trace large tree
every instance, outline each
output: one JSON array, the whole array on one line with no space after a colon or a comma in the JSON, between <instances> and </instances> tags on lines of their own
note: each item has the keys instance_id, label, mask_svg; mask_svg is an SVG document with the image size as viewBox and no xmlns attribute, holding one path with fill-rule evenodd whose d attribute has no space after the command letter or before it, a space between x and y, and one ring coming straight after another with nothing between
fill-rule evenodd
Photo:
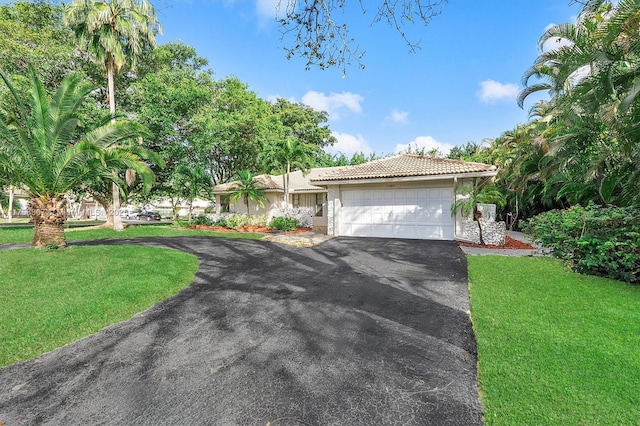
<instances>
[{"instance_id":1,"label":"large tree","mask_svg":"<svg viewBox=\"0 0 640 426\"><path fill-rule=\"evenodd\" d=\"M283 38L292 38L286 49L288 59L298 55L306 60L306 68L317 67L321 69L339 66L346 72L346 67L354 62L364 69L363 59L364 51L349 32L349 23L341 19L350 8L361 8L354 13L366 14L369 8L373 9L372 23L384 22L396 30L407 44L412 52L420 46L407 35L406 26L418 22L428 25L433 18L441 13L448 0L379 0L375 1L317 0L278 0L278 21L282 28Z\"/></svg>"},{"instance_id":2,"label":"large tree","mask_svg":"<svg viewBox=\"0 0 640 426\"><path fill-rule=\"evenodd\" d=\"M139 125L126 121L107 124L81 135L77 131L81 121L79 111L82 103L93 89L92 85L84 84L82 76L74 74L64 79L51 99L44 88L32 67L29 73L30 91L26 100L18 93L5 74L0 73L0 77L12 95L13 101L12 109L0 109L0 163L7 171L11 181L26 188L30 197L29 214L34 226L34 236L32 244L35 248L51 246L64 247L66 243L63 227L66 216L66 203L65 194L79 186L82 181L93 176L111 180L120 187L123 183L111 173L114 167L129 167L141 170L146 166L134 155L123 152L106 152L102 147L145 134Z\"/></svg>"},{"instance_id":3,"label":"large tree","mask_svg":"<svg viewBox=\"0 0 640 426\"><path fill-rule=\"evenodd\" d=\"M270 123L272 115L269 104L247 88L249 87L236 78L227 78L216 83L211 102L205 105L193 118L191 122L190 143L197 162L207 166L216 184L226 182L233 177L241 170L260 171L258 159L262 148L262 141L270 137Z\"/></svg>"},{"instance_id":4,"label":"large tree","mask_svg":"<svg viewBox=\"0 0 640 426\"><path fill-rule=\"evenodd\" d=\"M81 44L99 65L105 68L108 83L107 88L109 100L110 113L114 119L116 110L114 77L116 72L120 72L127 66L134 68L137 60L143 53L146 48L156 46L155 35L161 32L161 26L157 19L155 10L148 0L109 0L89 2L85 0L73 0L65 9L64 23L73 29ZM120 200L119 188L114 184L112 188L112 211L106 214L112 213L113 226L115 230L123 230L122 220L119 214Z\"/></svg>"}]
</instances>

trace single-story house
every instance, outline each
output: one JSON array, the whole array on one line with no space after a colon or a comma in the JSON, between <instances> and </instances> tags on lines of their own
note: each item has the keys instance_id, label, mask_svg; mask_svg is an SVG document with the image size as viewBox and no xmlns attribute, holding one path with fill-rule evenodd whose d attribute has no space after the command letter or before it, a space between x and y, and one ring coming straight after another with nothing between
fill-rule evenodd
<instances>
[{"instance_id":1,"label":"single-story house","mask_svg":"<svg viewBox=\"0 0 640 426\"><path fill-rule=\"evenodd\" d=\"M408 154L400 154L354 166L311 169L305 176L298 171L291 174L289 207L315 207L314 228L335 236L383 237L448 240L461 237L463 229L461 215L451 216L451 207L455 200L457 187L469 184L476 178L492 178L498 173L495 166L486 164ZM283 203L282 176L263 175L258 178L263 182L270 201L262 213L268 214L273 208L282 209ZM214 187L218 209L222 205L234 182ZM245 209L239 201L231 211L241 212Z\"/></svg>"},{"instance_id":2,"label":"single-story house","mask_svg":"<svg viewBox=\"0 0 640 426\"><path fill-rule=\"evenodd\" d=\"M328 167L326 168L313 168L304 173L298 170L289 173L289 197L288 204L290 209L301 208L307 208L313 210L313 227L320 232L326 232L327 224L327 188L312 184L311 180L329 172L343 168L344 167ZM264 203L264 207L260 207L257 203L250 201L249 208L251 214L272 216L279 215L285 209L284 194L284 175L257 175L256 180L260 182L265 191L268 201ZM229 213L247 214L246 207L242 198L230 204L227 196L235 189L236 181L217 185L212 190L215 196L216 214Z\"/></svg>"}]
</instances>

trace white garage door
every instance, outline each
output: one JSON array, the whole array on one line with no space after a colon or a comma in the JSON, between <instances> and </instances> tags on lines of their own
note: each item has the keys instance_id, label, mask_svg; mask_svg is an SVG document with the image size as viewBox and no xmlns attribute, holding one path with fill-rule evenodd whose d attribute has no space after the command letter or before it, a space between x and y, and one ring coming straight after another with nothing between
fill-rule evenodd
<instances>
[{"instance_id":1,"label":"white garage door","mask_svg":"<svg viewBox=\"0 0 640 426\"><path fill-rule=\"evenodd\" d=\"M451 215L451 208L454 198L453 190L449 188L425 188L423 189L392 189L346 190L341 192L342 206L340 213L340 235L351 236L426 239L454 239L454 221Z\"/></svg>"}]
</instances>

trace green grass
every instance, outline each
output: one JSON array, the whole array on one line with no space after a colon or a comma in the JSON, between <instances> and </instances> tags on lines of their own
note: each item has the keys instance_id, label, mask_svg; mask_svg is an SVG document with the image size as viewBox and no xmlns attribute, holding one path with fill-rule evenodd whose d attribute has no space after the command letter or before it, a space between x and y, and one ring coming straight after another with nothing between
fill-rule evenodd
<instances>
[{"instance_id":1,"label":"green grass","mask_svg":"<svg viewBox=\"0 0 640 426\"><path fill-rule=\"evenodd\" d=\"M140 226L127 226L123 232L117 232L112 229L108 229L102 228L98 229L74 228L65 230L67 241L92 240L110 238L156 237L167 236L200 236L241 238L250 239L259 239L263 237L263 234L255 233L230 233L191 229L178 228L170 225L161 225L147 226L144 225ZM0 228L0 244L21 243L26 243L31 242L33 235L33 228Z\"/></svg>"},{"instance_id":2,"label":"green grass","mask_svg":"<svg viewBox=\"0 0 640 426\"><path fill-rule=\"evenodd\" d=\"M132 246L95 246L91 247L71 247L64 250L43 250L25 249L4 251L0 252L0 366L4 366L39 355L91 334L106 326L127 319L160 301L174 295L192 282L198 267L198 262L195 256L175 250Z\"/></svg>"},{"instance_id":3,"label":"green grass","mask_svg":"<svg viewBox=\"0 0 640 426\"><path fill-rule=\"evenodd\" d=\"M640 287L598 277L579 275L571 272L558 261L550 258L523 258L492 256L469 256L471 311L478 344L480 392L485 411L485 425L637 425L640 421Z\"/></svg>"}]
</instances>

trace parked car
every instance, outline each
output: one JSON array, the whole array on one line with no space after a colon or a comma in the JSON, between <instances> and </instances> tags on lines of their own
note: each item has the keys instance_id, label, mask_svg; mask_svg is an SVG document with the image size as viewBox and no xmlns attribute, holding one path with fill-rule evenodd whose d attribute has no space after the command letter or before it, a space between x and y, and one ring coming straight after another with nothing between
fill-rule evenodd
<instances>
[{"instance_id":1,"label":"parked car","mask_svg":"<svg viewBox=\"0 0 640 426\"><path fill-rule=\"evenodd\" d=\"M145 220L149 221L154 220L161 220L161 215L155 212L149 211L144 211L146 212L141 212L137 214L135 216L137 220Z\"/></svg>"}]
</instances>

